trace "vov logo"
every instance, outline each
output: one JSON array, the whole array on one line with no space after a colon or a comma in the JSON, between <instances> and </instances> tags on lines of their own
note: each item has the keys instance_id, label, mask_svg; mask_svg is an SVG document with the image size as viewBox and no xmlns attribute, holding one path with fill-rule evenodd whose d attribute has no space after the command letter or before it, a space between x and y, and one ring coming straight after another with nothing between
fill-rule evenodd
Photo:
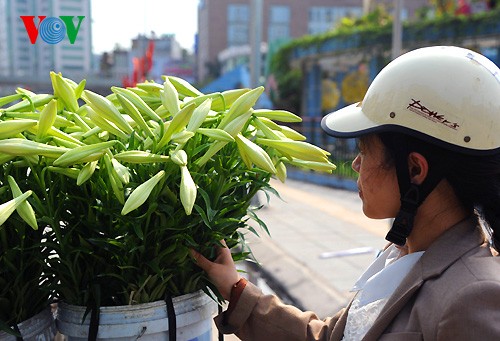
<instances>
[{"instance_id":1,"label":"vov logo","mask_svg":"<svg viewBox=\"0 0 500 341\"><path fill-rule=\"evenodd\" d=\"M69 40L71 44L74 44L81 26L81 24L85 16L77 16L78 20L78 24L76 26L73 21L74 16L62 16L56 17L38 16L38 26L35 25L35 16L20 16L23 22L30 40L31 44L35 44L39 35L43 41L49 44L56 44L62 41L67 34Z\"/></svg>"}]
</instances>

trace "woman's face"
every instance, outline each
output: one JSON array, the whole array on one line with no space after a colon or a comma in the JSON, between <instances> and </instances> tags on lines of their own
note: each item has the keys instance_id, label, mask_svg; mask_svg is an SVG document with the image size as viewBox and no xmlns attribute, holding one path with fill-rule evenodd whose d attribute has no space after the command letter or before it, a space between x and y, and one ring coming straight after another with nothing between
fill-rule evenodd
<instances>
[{"instance_id":1,"label":"woman's face","mask_svg":"<svg viewBox=\"0 0 500 341\"><path fill-rule=\"evenodd\" d=\"M375 135L369 135L358 140L359 153L352 163L352 167L359 175L357 183L360 197L362 200L364 213L367 217L377 219L392 218L396 216L400 206L400 196L395 167L387 161L384 146L379 138Z\"/></svg>"}]
</instances>

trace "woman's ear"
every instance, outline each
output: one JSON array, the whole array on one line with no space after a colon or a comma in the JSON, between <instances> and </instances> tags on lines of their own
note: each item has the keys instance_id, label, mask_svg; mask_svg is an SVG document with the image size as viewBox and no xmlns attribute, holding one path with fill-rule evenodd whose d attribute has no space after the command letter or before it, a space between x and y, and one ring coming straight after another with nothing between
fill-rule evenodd
<instances>
[{"instance_id":1,"label":"woman's ear","mask_svg":"<svg viewBox=\"0 0 500 341\"><path fill-rule=\"evenodd\" d=\"M429 166L427 161L425 157L421 154L416 152L411 152L408 157L408 163L410 179L411 183L419 185L424 181L428 174L428 170Z\"/></svg>"}]
</instances>

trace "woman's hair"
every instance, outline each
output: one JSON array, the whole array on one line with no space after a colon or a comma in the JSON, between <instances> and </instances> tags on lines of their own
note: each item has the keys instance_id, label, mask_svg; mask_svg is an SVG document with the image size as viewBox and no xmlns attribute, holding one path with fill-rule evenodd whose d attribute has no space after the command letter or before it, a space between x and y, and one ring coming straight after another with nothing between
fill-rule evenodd
<instances>
[{"instance_id":1,"label":"woman's hair","mask_svg":"<svg viewBox=\"0 0 500 341\"><path fill-rule=\"evenodd\" d=\"M491 234L491 241L496 250L500 252L500 152L493 155L484 156L468 155L452 151L446 149L405 134L388 132L378 134L386 149L387 163L392 164L397 157L398 153L408 153L414 151L423 155L429 163L429 172L439 170L448 181L464 207L471 212L477 211L482 219L486 224L487 229ZM402 155L405 159L407 155Z\"/></svg>"}]
</instances>

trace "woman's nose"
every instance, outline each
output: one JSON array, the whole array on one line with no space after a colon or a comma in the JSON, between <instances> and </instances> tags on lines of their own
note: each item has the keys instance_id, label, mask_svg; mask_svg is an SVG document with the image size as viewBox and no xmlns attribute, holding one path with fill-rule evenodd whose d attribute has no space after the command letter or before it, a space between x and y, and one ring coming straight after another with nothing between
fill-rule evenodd
<instances>
[{"instance_id":1,"label":"woman's nose","mask_svg":"<svg viewBox=\"0 0 500 341\"><path fill-rule=\"evenodd\" d=\"M351 166L354 171L358 173L359 173L360 165L360 155L358 154L354 160L352 162Z\"/></svg>"}]
</instances>

